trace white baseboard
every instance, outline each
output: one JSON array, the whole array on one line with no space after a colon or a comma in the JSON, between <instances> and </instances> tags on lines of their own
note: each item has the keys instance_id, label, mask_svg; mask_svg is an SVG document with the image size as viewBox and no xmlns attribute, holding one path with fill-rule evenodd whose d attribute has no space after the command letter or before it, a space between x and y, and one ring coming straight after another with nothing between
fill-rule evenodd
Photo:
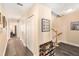
<instances>
[{"instance_id":1,"label":"white baseboard","mask_svg":"<svg viewBox=\"0 0 79 59\"><path fill-rule=\"evenodd\" d=\"M26 45L24 41L22 40L21 40L24 46L26 47Z\"/></svg>"},{"instance_id":2,"label":"white baseboard","mask_svg":"<svg viewBox=\"0 0 79 59\"><path fill-rule=\"evenodd\" d=\"M4 53L3 51L3 55L4 57L6 52L8 41L8 39L5 44Z\"/></svg>"},{"instance_id":3,"label":"white baseboard","mask_svg":"<svg viewBox=\"0 0 79 59\"><path fill-rule=\"evenodd\" d=\"M74 43L63 41L61 42L64 43L71 45L78 47L79 47L79 45Z\"/></svg>"}]
</instances>

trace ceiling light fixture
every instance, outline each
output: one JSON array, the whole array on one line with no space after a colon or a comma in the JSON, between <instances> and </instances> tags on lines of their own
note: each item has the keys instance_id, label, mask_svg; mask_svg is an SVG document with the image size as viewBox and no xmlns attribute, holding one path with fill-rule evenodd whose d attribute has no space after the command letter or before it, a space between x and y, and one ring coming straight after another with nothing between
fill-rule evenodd
<instances>
[{"instance_id":1,"label":"ceiling light fixture","mask_svg":"<svg viewBox=\"0 0 79 59\"><path fill-rule=\"evenodd\" d=\"M76 9L67 9L69 10L65 10L60 13L64 15L67 14L74 12Z\"/></svg>"}]
</instances>

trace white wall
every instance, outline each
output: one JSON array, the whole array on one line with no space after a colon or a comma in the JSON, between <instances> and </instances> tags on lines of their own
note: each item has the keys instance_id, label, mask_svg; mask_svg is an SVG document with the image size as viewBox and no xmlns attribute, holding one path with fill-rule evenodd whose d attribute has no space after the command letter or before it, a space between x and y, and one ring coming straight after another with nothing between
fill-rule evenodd
<instances>
[{"instance_id":1,"label":"white wall","mask_svg":"<svg viewBox=\"0 0 79 59\"><path fill-rule=\"evenodd\" d=\"M3 56L5 53L8 40L7 39L7 28L3 28L5 29L2 28L2 31L0 27L0 29L0 56ZM1 14L6 16L4 7L1 3L0 5L0 10Z\"/></svg>"},{"instance_id":2,"label":"white wall","mask_svg":"<svg viewBox=\"0 0 79 59\"><path fill-rule=\"evenodd\" d=\"M38 23L38 6L34 6L29 10L28 14L26 16L24 19L22 19L22 21L20 21L19 28L20 28L19 34L20 33L20 37L21 37L21 39L26 47L27 46L33 52L34 55L39 55L39 45L38 45L39 43L38 43L38 39L40 38L38 37L38 32L39 32L38 25L39 23ZM26 30L23 29L24 31L21 30L21 28L20 28L22 24L25 24L25 28ZM28 17L32 16L31 18L28 18ZM32 15L33 15L33 16Z\"/></svg>"},{"instance_id":3,"label":"white wall","mask_svg":"<svg viewBox=\"0 0 79 59\"><path fill-rule=\"evenodd\" d=\"M56 27L58 31L62 32L61 38L57 40L63 41L62 42L74 45L79 46L79 31L76 31L70 30L70 26L71 22L78 21L79 21L79 10L77 10L73 12L59 18L55 18L57 19L53 22L55 23L52 25Z\"/></svg>"},{"instance_id":4,"label":"white wall","mask_svg":"<svg viewBox=\"0 0 79 59\"><path fill-rule=\"evenodd\" d=\"M51 40L52 40L52 34L51 36L52 32L51 31L49 32L42 32L41 29L41 19L44 18L50 20L50 24L51 24L53 24L52 23L51 10L51 9L46 6L45 6L38 4L34 4L31 9L30 9L26 15L26 17L24 16L25 17L21 20L23 21L19 21L23 24L25 24L25 29L22 35L22 33L20 33L23 38L22 37L22 41L23 41L25 46L26 46L32 51L34 55L39 55L39 45L47 42ZM50 30L51 29L51 25L50 25ZM21 25L20 23L19 26ZM33 17L30 17L31 16ZM20 32L21 32L21 31L20 30ZM26 33L24 33L24 32L25 32Z\"/></svg>"},{"instance_id":5,"label":"white wall","mask_svg":"<svg viewBox=\"0 0 79 59\"><path fill-rule=\"evenodd\" d=\"M40 29L40 36L39 45L42 44L46 43L47 42L52 40L51 34L52 34L51 28L52 28L51 24L52 25L53 18L52 20L51 8L50 8L46 6L40 5L39 8L39 18L40 22L39 20L40 26L39 25ZM42 32L41 27L42 26L41 21L42 18L47 19L50 21L50 31L48 32Z\"/></svg>"},{"instance_id":6,"label":"white wall","mask_svg":"<svg viewBox=\"0 0 79 59\"><path fill-rule=\"evenodd\" d=\"M68 21L66 21L67 25L67 35L66 33L67 37L66 41L74 45L78 45L79 47L79 31L74 30L76 31L70 30L70 26L71 22L78 21L79 21L79 10L76 11L70 14L63 18L66 18L64 19Z\"/></svg>"}]
</instances>

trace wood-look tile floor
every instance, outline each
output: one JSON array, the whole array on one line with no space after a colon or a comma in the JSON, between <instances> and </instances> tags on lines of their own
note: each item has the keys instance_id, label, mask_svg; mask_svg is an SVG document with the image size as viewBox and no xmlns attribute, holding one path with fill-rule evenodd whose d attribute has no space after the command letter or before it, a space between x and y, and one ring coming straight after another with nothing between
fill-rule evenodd
<instances>
[{"instance_id":1,"label":"wood-look tile floor","mask_svg":"<svg viewBox=\"0 0 79 59\"><path fill-rule=\"evenodd\" d=\"M79 56L79 47L74 46L63 43L59 43L59 47L56 48L55 52L55 56Z\"/></svg>"},{"instance_id":2,"label":"wood-look tile floor","mask_svg":"<svg viewBox=\"0 0 79 59\"><path fill-rule=\"evenodd\" d=\"M5 56L33 56L33 54L26 46L25 48L21 40L14 38L13 38L8 41L7 50L6 48ZM63 43L59 43L59 48L58 46L55 50L55 56L79 56L79 47L74 46Z\"/></svg>"},{"instance_id":3,"label":"wood-look tile floor","mask_svg":"<svg viewBox=\"0 0 79 59\"><path fill-rule=\"evenodd\" d=\"M6 51L5 56L32 56L33 55L31 51L26 47L25 48L21 40L14 38L13 38L9 40L8 43Z\"/></svg>"}]
</instances>

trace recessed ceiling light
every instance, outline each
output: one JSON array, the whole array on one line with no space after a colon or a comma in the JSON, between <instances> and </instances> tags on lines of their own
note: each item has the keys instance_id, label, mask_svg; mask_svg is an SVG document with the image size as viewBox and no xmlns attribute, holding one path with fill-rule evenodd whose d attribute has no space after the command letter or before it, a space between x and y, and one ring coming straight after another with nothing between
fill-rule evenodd
<instances>
[{"instance_id":1,"label":"recessed ceiling light","mask_svg":"<svg viewBox=\"0 0 79 59\"><path fill-rule=\"evenodd\" d=\"M73 9L69 9L65 12L68 13L69 13L75 10Z\"/></svg>"},{"instance_id":2,"label":"recessed ceiling light","mask_svg":"<svg viewBox=\"0 0 79 59\"><path fill-rule=\"evenodd\" d=\"M68 14L75 11L77 9L68 9L61 12L61 14L64 14L62 15L67 14Z\"/></svg>"}]
</instances>

